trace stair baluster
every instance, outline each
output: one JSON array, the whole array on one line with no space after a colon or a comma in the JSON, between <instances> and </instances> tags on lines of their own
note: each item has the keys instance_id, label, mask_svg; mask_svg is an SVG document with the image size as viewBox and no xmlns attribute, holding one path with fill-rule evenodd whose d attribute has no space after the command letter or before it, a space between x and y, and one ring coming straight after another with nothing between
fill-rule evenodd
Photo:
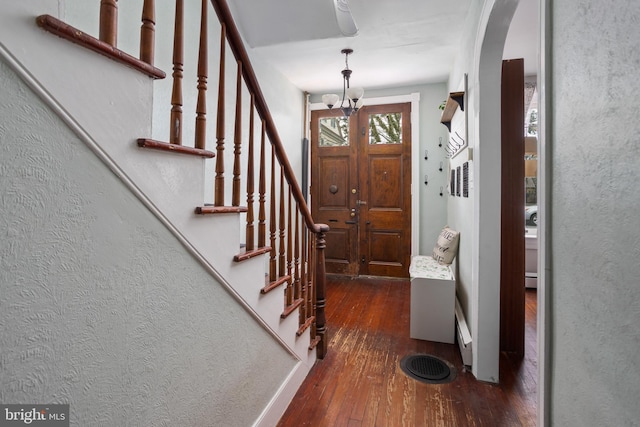
<instances>
[{"instance_id":1,"label":"stair baluster","mask_svg":"<svg viewBox=\"0 0 640 427\"><path fill-rule=\"evenodd\" d=\"M155 41L155 0L144 0L141 20L142 22L140 40L140 59L148 64L153 65L154 63Z\"/></svg>"},{"instance_id":2,"label":"stair baluster","mask_svg":"<svg viewBox=\"0 0 640 427\"><path fill-rule=\"evenodd\" d=\"M287 275L289 278L287 282L286 293L286 306L288 307L292 306L294 302L293 281L293 244L292 236L294 232L292 224L292 194L289 190L288 195L287 220L287 226L286 233L287 237L286 248L286 255Z\"/></svg>"},{"instance_id":3,"label":"stair baluster","mask_svg":"<svg viewBox=\"0 0 640 427\"><path fill-rule=\"evenodd\" d=\"M307 234L306 229L304 226L299 231L302 235L302 240L300 248L301 249L300 260L300 275L299 280L300 296L304 302L300 308L300 318L299 323L304 326L309 316L307 293L307 266L308 268L306 239Z\"/></svg>"},{"instance_id":4,"label":"stair baluster","mask_svg":"<svg viewBox=\"0 0 640 427\"><path fill-rule=\"evenodd\" d=\"M224 196L225 192L224 185L224 155L225 133L225 70L226 34L226 25L223 21L221 25L220 62L219 82L218 93L217 119L216 126L216 158L214 192L214 206L224 206L225 200Z\"/></svg>"},{"instance_id":5,"label":"stair baluster","mask_svg":"<svg viewBox=\"0 0 640 427\"><path fill-rule=\"evenodd\" d=\"M295 205L295 222L292 233L294 234L294 246L293 253L294 251L293 270L293 284L294 300L301 300L300 283L300 234L299 211L299 205L297 202Z\"/></svg>"},{"instance_id":6,"label":"stair baluster","mask_svg":"<svg viewBox=\"0 0 640 427\"><path fill-rule=\"evenodd\" d=\"M232 206L240 206L241 178L241 152L242 130L242 63L237 60L237 74L236 97L235 127L234 132L234 159L233 168L232 191Z\"/></svg>"},{"instance_id":7,"label":"stair baluster","mask_svg":"<svg viewBox=\"0 0 640 427\"><path fill-rule=\"evenodd\" d=\"M207 9L207 0L202 0L201 21L197 74L198 82L197 86L198 92L196 110L195 139L195 147L199 149L206 149L206 107L207 103L206 96L208 72L208 46L207 42L208 38Z\"/></svg>"},{"instance_id":8,"label":"stair baluster","mask_svg":"<svg viewBox=\"0 0 640 427\"><path fill-rule=\"evenodd\" d=\"M274 283L277 279L277 264L276 241L277 230L276 229L276 194L275 171L276 164L275 161L275 146L272 144L271 157L271 179L270 206L270 213L269 217L270 223L270 244L271 248L269 262L269 281Z\"/></svg>"},{"instance_id":9,"label":"stair baluster","mask_svg":"<svg viewBox=\"0 0 640 427\"><path fill-rule=\"evenodd\" d=\"M174 27L173 62L173 72L172 74L173 80L171 102L172 106L170 120L170 135L169 140L170 144L182 145L182 108L183 102L182 85L184 61L184 0L176 0L175 22Z\"/></svg>"},{"instance_id":10,"label":"stair baluster","mask_svg":"<svg viewBox=\"0 0 640 427\"><path fill-rule=\"evenodd\" d=\"M285 229L286 225L285 214L285 200L284 171L282 166L280 166L280 181L279 204L279 232L278 266L278 272L279 278L287 276L286 267L286 252L285 236L286 234Z\"/></svg>"},{"instance_id":11,"label":"stair baluster","mask_svg":"<svg viewBox=\"0 0 640 427\"><path fill-rule=\"evenodd\" d=\"M118 16L118 11L117 0L101 0L100 7L100 16L99 39L113 47L117 47L117 34L118 30L117 26Z\"/></svg>"},{"instance_id":12,"label":"stair baluster","mask_svg":"<svg viewBox=\"0 0 640 427\"><path fill-rule=\"evenodd\" d=\"M250 100L249 130L247 160L247 183L246 187L247 197L246 234L246 251L249 252L255 250L254 221L254 99L251 95ZM241 70L241 62L238 66L239 70Z\"/></svg>"},{"instance_id":13,"label":"stair baluster","mask_svg":"<svg viewBox=\"0 0 640 427\"><path fill-rule=\"evenodd\" d=\"M262 120L261 133L260 163L259 180L259 204L258 227L258 247L261 248L266 246L266 209L265 205L266 189L266 180L265 157L266 133L264 120ZM252 96L252 104L253 102L253 94Z\"/></svg>"}]
</instances>

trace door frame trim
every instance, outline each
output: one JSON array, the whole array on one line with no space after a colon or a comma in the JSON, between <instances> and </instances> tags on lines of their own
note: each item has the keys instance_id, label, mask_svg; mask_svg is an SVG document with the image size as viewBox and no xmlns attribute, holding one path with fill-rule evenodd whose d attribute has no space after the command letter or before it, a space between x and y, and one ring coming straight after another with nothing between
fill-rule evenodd
<instances>
[{"instance_id":1,"label":"door frame trim","mask_svg":"<svg viewBox=\"0 0 640 427\"><path fill-rule=\"evenodd\" d=\"M419 210L420 204L417 183L420 182L419 175L419 151L420 147L419 130L419 110L420 92L414 92L409 94L392 96L369 98L365 98L365 105L381 105L411 102L411 139L412 143L411 152L411 165L412 169L411 178L411 211L412 215L411 222L411 256L419 254L419 238L420 234L419 225ZM328 109L323 103L309 103L309 111L321 110ZM310 127L310 120L305 126ZM308 162L310 163L310 149Z\"/></svg>"}]
</instances>

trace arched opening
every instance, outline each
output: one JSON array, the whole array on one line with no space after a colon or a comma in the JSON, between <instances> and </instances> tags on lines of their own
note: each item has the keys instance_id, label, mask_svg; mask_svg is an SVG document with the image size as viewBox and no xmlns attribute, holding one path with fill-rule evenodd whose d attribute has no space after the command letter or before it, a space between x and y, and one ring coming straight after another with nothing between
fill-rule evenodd
<instances>
[{"instance_id":1,"label":"arched opening","mask_svg":"<svg viewBox=\"0 0 640 427\"><path fill-rule=\"evenodd\" d=\"M473 257L476 267L473 272L474 294L472 300L472 334L474 338L473 373L480 380L498 382L499 377L500 323L500 218L501 195L500 191L501 177L500 161L501 157L501 109L501 71L504 45L512 18L518 5L519 0L496 0L486 2L481 14L478 29L478 34L481 42L477 44L474 59L474 80L470 86L470 96L472 100L475 119L471 121L474 125L469 131L476 142L474 177L475 184L474 215L475 220Z\"/></svg>"},{"instance_id":2,"label":"arched opening","mask_svg":"<svg viewBox=\"0 0 640 427\"><path fill-rule=\"evenodd\" d=\"M506 37L519 0L490 0L485 3L478 26L478 38L482 41L476 45L473 67L474 80L469 90L473 105L474 125L469 131L476 142L474 178L475 182L474 217L475 222L474 237L474 283L472 332L477 339L474 345L474 375L480 380L497 381L499 376L500 320L499 315L500 287L499 266L500 242L500 171L501 143L500 126L501 68ZM543 219L538 225L539 246L538 265L538 328L537 333L538 359L538 421L542 424L546 419L547 356L545 304L548 298L545 287L545 265L546 227ZM546 0L539 0L539 33L536 37L539 57L537 74L539 99L538 160L538 208L543 216L546 208L546 154L545 150L546 74L545 66Z\"/></svg>"}]
</instances>

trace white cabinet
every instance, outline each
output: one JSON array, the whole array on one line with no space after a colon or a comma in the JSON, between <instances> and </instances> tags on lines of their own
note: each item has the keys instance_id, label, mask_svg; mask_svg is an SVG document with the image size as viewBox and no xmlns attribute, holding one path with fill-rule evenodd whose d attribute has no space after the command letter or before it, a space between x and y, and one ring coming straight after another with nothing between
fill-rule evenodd
<instances>
[{"instance_id":1,"label":"white cabinet","mask_svg":"<svg viewBox=\"0 0 640 427\"><path fill-rule=\"evenodd\" d=\"M447 265L442 265L429 256L413 256L409 271L411 280L410 327L410 338L447 343L454 343L455 337L455 278L451 267Z\"/></svg>"}]
</instances>

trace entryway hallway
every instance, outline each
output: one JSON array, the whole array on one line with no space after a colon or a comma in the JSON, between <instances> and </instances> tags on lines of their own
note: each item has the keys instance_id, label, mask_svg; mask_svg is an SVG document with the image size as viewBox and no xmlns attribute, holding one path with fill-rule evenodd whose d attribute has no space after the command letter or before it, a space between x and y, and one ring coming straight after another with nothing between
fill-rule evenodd
<instances>
[{"instance_id":1,"label":"entryway hallway","mask_svg":"<svg viewBox=\"0 0 640 427\"><path fill-rule=\"evenodd\" d=\"M457 344L447 344L418 340L409 338L410 281L406 280L391 280L329 276L327 282L327 319L329 342L329 350L325 359L317 362L277 426L332 426L452 426L536 426L536 381L537 375L536 332L536 289L526 290L526 328L525 359L519 360L503 352L500 357L500 385L477 381L463 366ZM444 384L426 384L410 378L400 369L400 361L405 355L424 353L444 359L454 365L458 375L452 382Z\"/></svg>"}]
</instances>

